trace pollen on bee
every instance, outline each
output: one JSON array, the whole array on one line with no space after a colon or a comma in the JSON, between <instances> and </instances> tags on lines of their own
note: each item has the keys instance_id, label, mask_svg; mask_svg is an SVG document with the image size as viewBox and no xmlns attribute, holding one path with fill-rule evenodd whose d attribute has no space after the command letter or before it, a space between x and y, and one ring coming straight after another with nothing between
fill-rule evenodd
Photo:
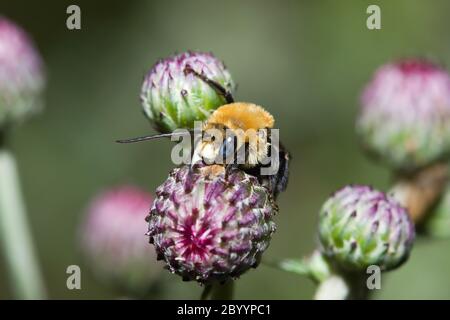
<instances>
[{"instance_id":1,"label":"pollen on bee","mask_svg":"<svg viewBox=\"0 0 450 320\"><path fill-rule=\"evenodd\" d=\"M273 128L274 124L274 119L272 115L261 107L251 103L243 103L239 102L237 103L233 103L222 106L213 113L208 120L208 126L211 126L219 124L225 125L228 129L240 129L245 130L254 129L256 130L264 128Z\"/></svg>"},{"instance_id":2,"label":"pollen on bee","mask_svg":"<svg viewBox=\"0 0 450 320\"><path fill-rule=\"evenodd\" d=\"M222 174L226 171L225 170L224 166L218 165L209 165L211 166L206 166L202 168L201 169L203 175L207 177L213 178Z\"/></svg>"}]
</instances>

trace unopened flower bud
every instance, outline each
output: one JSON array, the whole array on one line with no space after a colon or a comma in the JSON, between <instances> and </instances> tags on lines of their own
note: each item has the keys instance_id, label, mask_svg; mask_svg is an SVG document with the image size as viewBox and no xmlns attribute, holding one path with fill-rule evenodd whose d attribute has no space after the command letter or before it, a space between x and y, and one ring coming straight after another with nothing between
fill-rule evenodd
<instances>
[{"instance_id":1,"label":"unopened flower bud","mask_svg":"<svg viewBox=\"0 0 450 320\"><path fill-rule=\"evenodd\" d=\"M344 269L365 271L369 265L377 265L382 270L389 270L397 267L407 260L412 247L415 235L414 226L409 217L406 210L402 207L391 197L368 186L346 186L335 193L324 203L319 216L319 237L322 253L328 258Z\"/></svg>"},{"instance_id":2,"label":"unopened flower bud","mask_svg":"<svg viewBox=\"0 0 450 320\"><path fill-rule=\"evenodd\" d=\"M195 121L201 121L206 119L210 113L220 106L226 104L225 98L212 87L189 70L192 70L216 82L230 92L234 92L235 86L230 74L223 63L210 53L186 52L162 60L155 64L145 77L141 91L141 99L144 112L156 130L163 133L171 132L179 128L193 128Z\"/></svg>"}]
</instances>

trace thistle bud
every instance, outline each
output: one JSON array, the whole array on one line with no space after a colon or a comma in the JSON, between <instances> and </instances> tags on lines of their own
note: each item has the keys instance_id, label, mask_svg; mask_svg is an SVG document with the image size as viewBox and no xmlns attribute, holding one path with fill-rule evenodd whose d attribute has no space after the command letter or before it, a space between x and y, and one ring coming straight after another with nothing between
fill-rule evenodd
<instances>
[{"instance_id":1,"label":"thistle bud","mask_svg":"<svg viewBox=\"0 0 450 320\"><path fill-rule=\"evenodd\" d=\"M144 112L156 130L163 133L171 132L178 128L193 128L195 121L203 121L219 106L226 104L225 98L214 90L211 86L200 79L195 74L187 71L190 69L216 82L231 92L236 88L230 74L222 62L209 53L186 52L160 61L149 71L144 80L141 91L141 101Z\"/></svg>"},{"instance_id":2,"label":"thistle bud","mask_svg":"<svg viewBox=\"0 0 450 320\"><path fill-rule=\"evenodd\" d=\"M406 210L402 207L392 198L367 186L348 186L339 190L327 200L320 211L319 220L319 237L322 253L332 261L344 269L351 270L364 270L371 265L377 265L383 270L393 269L401 265L408 257L415 237L414 226L409 217Z\"/></svg>"},{"instance_id":3,"label":"thistle bud","mask_svg":"<svg viewBox=\"0 0 450 320\"><path fill-rule=\"evenodd\" d=\"M99 280L132 294L139 296L149 291L155 283L162 266L157 264L155 251L148 246L145 235L146 229L145 219L151 204L152 199L150 195L133 186L122 186L105 192L96 197L89 207L80 232L80 247L85 258L93 273Z\"/></svg>"},{"instance_id":4,"label":"thistle bud","mask_svg":"<svg viewBox=\"0 0 450 320\"><path fill-rule=\"evenodd\" d=\"M236 169L232 169L226 174L222 172L211 174L205 172L214 166L205 167L201 165L193 167L186 166L174 169L166 180L157 190L157 197L148 216L150 243L154 243L159 259L163 259L171 272L179 275L185 280L195 280L201 283L223 282L229 279L238 277L252 267L257 266L263 253L267 248L276 226L272 219L277 209L268 191L260 185L256 178Z\"/></svg>"},{"instance_id":5,"label":"thistle bud","mask_svg":"<svg viewBox=\"0 0 450 320\"><path fill-rule=\"evenodd\" d=\"M39 109L40 105L41 95L45 82L41 58L29 37L21 28L0 15L0 128L6 125L22 120Z\"/></svg>"},{"instance_id":6,"label":"thistle bud","mask_svg":"<svg viewBox=\"0 0 450 320\"><path fill-rule=\"evenodd\" d=\"M411 59L382 66L376 73L374 77L364 90L361 101L362 105L357 123L357 130L365 147L371 152L393 168L402 171L410 171L429 164L446 156L450 151L450 76L444 69L425 60Z\"/></svg>"}]
</instances>

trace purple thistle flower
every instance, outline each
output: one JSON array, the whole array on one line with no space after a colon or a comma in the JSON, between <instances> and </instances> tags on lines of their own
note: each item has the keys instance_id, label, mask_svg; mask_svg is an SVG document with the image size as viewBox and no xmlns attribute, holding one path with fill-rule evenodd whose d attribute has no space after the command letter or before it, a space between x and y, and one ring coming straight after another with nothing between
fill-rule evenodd
<instances>
[{"instance_id":1,"label":"purple thistle flower","mask_svg":"<svg viewBox=\"0 0 450 320\"><path fill-rule=\"evenodd\" d=\"M250 268L257 266L263 253L269 245L272 234L275 230L275 223L271 220L278 209L267 190L259 184L256 178L233 168L226 178L224 173L211 176L204 172L211 168L201 165L191 168L187 166L174 169L166 180L157 190L157 196L148 217L150 242L155 245L159 260L163 259L172 273L179 274L185 280L195 280L201 283L221 282L238 277Z\"/></svg>"},{"instance_id":2,"label":"purple thistle flower","mask_svg":"<svg viewBox=\"0 0 450 320\"><path fill-rule=\"evenodd\" d=\"M41 94L45 84L45 78L43 70L43 64L40 56L27 34L18 26L4 17L0 16L0 126L21 120L39 109L41 104Z\"/></svg>"},{"instance_id":3,"label":"purple thistle flower","mask_svg":"<svg viewBox=\"0 0 450 320\"><path fill-rule=\"evenodd\" d=\"M357 124L357 130L366 148L395 169L409 170L424 166L447 155L450 150L450 76L446 70L428 61L420 59L410 59L383 65L375 74L372 80L366 87L361 98L361 108Z\"/></svg>"},{"instance_id":4,"label":"purple thistle flower","mask_svg":"<svg viewBox=\"0 0 450 320\"><path fill-rule=\"evenodd\" d=\"M145 235L146 229L145 217L148 213L152 199L150 195L133 186L123 186L108 190L95 197L89 207L80 232L80 244L83 255L96 276L105 282L121 288L131 293L145 293L154 283L162 266L156 263L156 255L153 249L148 247Z\"/></svg>"}]
</instances>

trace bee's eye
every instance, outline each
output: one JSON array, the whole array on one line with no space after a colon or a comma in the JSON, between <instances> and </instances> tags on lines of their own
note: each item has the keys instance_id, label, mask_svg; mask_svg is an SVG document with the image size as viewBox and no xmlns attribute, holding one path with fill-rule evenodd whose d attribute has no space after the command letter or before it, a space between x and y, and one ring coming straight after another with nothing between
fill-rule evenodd
<instances>
[{"instance_id":1,"label":"bee's eye","mask_svg":"<svg viewBox=\"0 0 450 320\"><path fill-rule=\"evenodd\" d=\"M215 135L208 132L205 132L203 135L203 140L209 142L214 142L216 140L216 136Z\"/></svg>"},{"instance_id":2,"label":"bee's eye","mask_svg":"<svg viewBox=\"0 0 450 320\"><path fill-rule=\"evenodd\" d=\"M220 155L226 158L233 154L235 152L236 144L237 146L237 141L236 136L228 136L223 142L221 146L219 151Z\"/></svg>"}]
</instances>

